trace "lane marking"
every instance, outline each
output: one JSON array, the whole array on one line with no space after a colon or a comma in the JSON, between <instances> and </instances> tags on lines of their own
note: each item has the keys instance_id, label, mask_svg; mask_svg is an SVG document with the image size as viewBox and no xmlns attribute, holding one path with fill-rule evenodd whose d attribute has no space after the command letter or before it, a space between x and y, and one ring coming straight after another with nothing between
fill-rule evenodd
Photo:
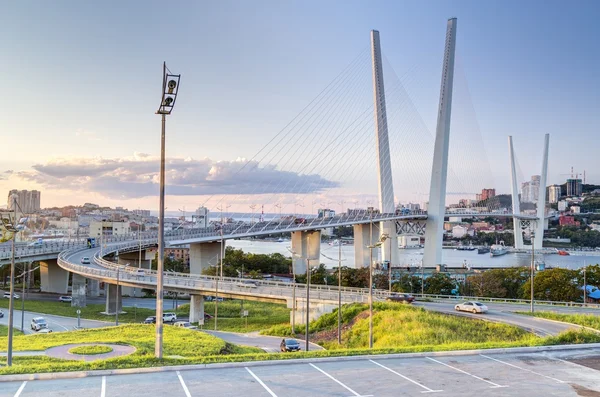
<instances>
[{"instance_id":1,"label":"lane marking","mask_svg":"<svg viewBox=\"0 0 600 397\"><path fill-rule=\"evenodd\" d=\"M245 367L245 368L262 387L273 397L277 397L277 396L263 381L259 378L247 367Z\"/></svg>"},{"instance_id":2,"label":"lane marking","mask_svg":"<svg viewBox=\"0 0 600 397\"><path fill-rule=\"evenodd\" d=\"M311 363L309 363L309 365L316 369L337 383L352 393L353 393L354 396L359 397L370 397L373 395L362 395L356 392L352 389L341 382L326 372L315 365Z\"/></svg>"},{"instance_id":3,"label":"lane marking","mask_svg":"<svg viewBox=\"0 0 600 397\"><path fill-rule=\"evenodd\" d=\"M441 392L444 390L434 390L427 387L418 382L411 379L399 373L392 369L372 360L368 360L371 362L387 370L420 387L426 390L421 392L422 393L428 393Z\"/></svg>"},{"instance_id":4,"label":"lane marking","mask_svg":"<svg viewBox=\"0 0 600 397\"><path fill-rule=\"evenodd\" d=\"M105 397L106 391L106 376L102 376L101 389L101 397Z\"/></svg>"},{"instance_id":5,"label":"lane marking","mask_svg":"<svg viewBox=\"0 0 600 397\"><path fill-rule=\"evenodd\" d=\"M20 388L19 388L14 396L15 397L19 397L25 387L27 383L27 381L25 381L21 384Z\"/></svg>"},{"instance_id":6,"label":"lane marking","mask_svg":"<svg viewBox=\"0 0 600 397\"><path fill-rule=\"evenodd\" d=\"M465 371L442 362L429 357L425 357L425 358L445 366L472 377L480 380L492 385L492 388L498 388L509 387L507 386L503 386L487 380L475 375L469 373Z\"/></svg>"},{"instance_id":7,"label":"lane marking","mask_svg":"<svg viewBox=\"0 0 600 397\"><path fill-rule=\"evenodd\" d=\"M559 383L566 383L566 382L546 375L530 370L526 368L520 367L516 365L497 359L481 354L480 355L480 356L485 358L491 360L507 365L514 368L528 372L534 374L553 380Z\"/></svg>"},{"instance_id":8,"label":"lane marking","mask_svg":"<svg viewBox=\"0 0 600 397\"><path fill-rule=\"evenodd\" d=\"M187 387L180 373L180 371L176 371L177 375L182 386L184 390L186 397L191 397L191 395L188 388Z\"/></svg>"}]
</instances>

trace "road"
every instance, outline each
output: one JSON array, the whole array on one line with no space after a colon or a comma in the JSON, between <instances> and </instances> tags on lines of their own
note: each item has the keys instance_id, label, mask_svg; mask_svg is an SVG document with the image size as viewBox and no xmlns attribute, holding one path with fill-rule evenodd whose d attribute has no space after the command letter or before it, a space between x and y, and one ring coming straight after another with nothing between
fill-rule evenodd
<instances>
[{"instance_id":1,"label":"road","mask_svg":"<svg viewBox=\"0 0 600 397\"><path fill-rule=\"evenodd\" d=\"M279 353L280 349L281 337L268 336L260 335L256 332L243 334L239 333L203 330L207 333L225 340L231 343L242 345L258 347L269 353ZM310 343L310 350L324 350L323 347L313 343ZM305 340L298 340L303 351L305 347Z\"/></svg>"},{"instance_id":2,"label":"road","mask_svg":"<svg viewBox=\"0 0 600 397\"><path fill-rule=\"evenodd\" d=\"M340 361L280 362L244 367L194 369L153 373L100 376L71 379L0 383L0 397L25 397L42 395L46 397L96 395L104 397L123 396L131 397L152 395L156 397L229 396L267 397L358 396L364 397L411 396L431 393L453 397L475 396L540 397L600 396L600 348L588 348L584 350L526 353L452 355L447 353L408 358L394 358L382 355L372 359L362 357L349 361Z\"/></svg>"},{"instance_id":3,"label":"road","mask_svg":"<svg viewBox=\"0 0 600 397\"><path fill-rule=\"evenodd\" d=\"M505 310L504 305L488 304L489 310L486 314L475 314L464 312L456 312L454 307L457 302L418 302L413 305L422 307L428 310L468 317L509 324L517 326L528 330L540 336L550 336L558 334L569 329L576 329L581 328L576 325L564 324L539 318L516 314L515 311L526 311L527 309L523 307L519 308L521 310Z\"/></svg>"},{"instance_id":4,"label":"road","mask_svg":"<svg viewBox=\"0 0 600 397\"><path fill-rule=\"evenodd\" d=\"M76 329L77 325L77 319L73 318L30 312L26 311L24 318L24 332L27 334L36 333L30 329L31 318L43 316L47 321L50 329L55 332L61 332ZM86 328L94 328L112 325L115 324L101 321L81 319L81 327ZM21 321L21 310L15 310L14 315L14 324L15 328L20 329ZM4 325L8 325L8 310L2 309L4 313L4 317L0 319L0 324Z\"/></svg>"}]
</instances>

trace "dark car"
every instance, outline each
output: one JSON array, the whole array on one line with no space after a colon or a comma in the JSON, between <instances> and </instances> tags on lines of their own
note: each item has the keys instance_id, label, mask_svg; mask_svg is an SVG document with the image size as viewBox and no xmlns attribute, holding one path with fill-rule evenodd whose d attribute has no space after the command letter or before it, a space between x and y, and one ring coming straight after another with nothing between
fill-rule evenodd
<instances>
[{"instance_id":1,"label":"dark car","mask_svg":"<svg viewBox=\"0 0 600 397\"><path fill-rule=\"evenodd\" d=\"M4 316L4 315L3 311L0 311L0 318L3 318Z\"/></svg>"},{"instance_id":2,"label":"dark car","mask_svg":"<svg viewBox=\"0 0 600 397\"><path fill-rule=\"evenodd\" d=\"M204 319L207 320L212 319L213 317L213 316L207 313L204 313Z\"/></svg>"},{"instance_id":3,"label":"dark car","mask_svg":"<svg viewBox=\"0 0 600 397\"><path fill-rule=\"evenodd\" d=\"M283 339L280 345L281 352L285 352L300 351L300 345L298 341L294 339L290 339L286 338L287 339Z\"/></svg>"},{"instance_id":4,"label":"dark car","mask_svg":"<svg viewBox=\"0 0 600 397\"><path fill-rule=\"evenodd\" d=\"M145 319L143 323L146 324L155 324L156 322L156 317L154 316L150 316Z\"/></svg>"},{"instance_id":5,"label":"dark car","mask_svg":"<svg viewBox=\"0 0 600 397\"><path fill-rule=\"evenodd\" d=\"M404 293L394 293L385 299L388 301L393 302L408 303L412 303L415 299L412 295Z\"/></svg>"}]
</instances>

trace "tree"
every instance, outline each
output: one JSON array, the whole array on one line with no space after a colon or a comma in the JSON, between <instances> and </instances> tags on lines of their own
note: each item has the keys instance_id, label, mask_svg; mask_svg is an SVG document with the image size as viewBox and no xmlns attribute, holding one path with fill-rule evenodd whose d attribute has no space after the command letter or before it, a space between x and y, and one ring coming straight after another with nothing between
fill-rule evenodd
<instances>
[{"instance_id":1,"label":"tree","mask_svg":"<svg viewBox=\"0 0 600 397\"><path fill-rule=\"evenodd\" d=\"M454 280L444 273L436 272L429 277L424 280L424 291L426 294L445 295L450 295L456 286Z\"/></svg>"},{"instance_id":2,"label":"tree","mask_svg":"<svg viewBox=\"0 0 600 397\"><path fill-rule=\"evenodd\" d=\"M469 285L472 294L479 297L494 297L501 298L506 296L506 289L502 285L502 280L492 273L487 271L482 273L477 274L468 277L466 281Z\"/></svg>"},{"instance_id":3,"label":"tree","mask_svg":"<svg viewBox=\"0 0 600 397\"><path fill-rule=\"evenodd\" d=\"M578 282L579 271L559 268L543 270L535 274L534 289L534 298L539 300L558 301L577 301L581 300L583 294ZM525 299L530 299L530 280L527 280L522 287L522 294Z\"/></svg>"},{"instance_id":4,"label":"tree","mask_svg":"<svg viewBox=\"0 0 600 397\"><path fill-rule=\"evenodd\" d=\"M586 272L585 277L586 285L597 286L595 287L600 287L600 265L596 264L597 265L588 265L586 268ZM584 284L584 270L583 267L580 271L578 278L579 284L583 286Z\"/></svg>"},{"instance_id":5,"label":"tree","mask_svg":"<svg viewBox=\"0 0 600 397\"><path fill-rule=\"evenodd\" d=\"M402 273L398 281L394 282L392 285L392 291L396 292L411 293L421 293L421 278L407 273Z\"/></svg>"}]
</instances>

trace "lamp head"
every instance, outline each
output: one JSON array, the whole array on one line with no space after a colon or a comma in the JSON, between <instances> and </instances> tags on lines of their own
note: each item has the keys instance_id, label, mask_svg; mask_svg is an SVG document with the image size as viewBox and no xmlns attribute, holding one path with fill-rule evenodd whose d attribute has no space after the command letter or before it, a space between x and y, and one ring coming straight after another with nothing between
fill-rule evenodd
<instances>
[{"instance_id":1,"label":"lamp head","mask_svg":"<svg viewBox=\"0 0 600 397\"><path fill-rule=\"evenodd\" d=\"M169 94L173 94L173 92L177 85L177 82L174 80L170 80L168 83L168 92Z\"/></svg>"}]
</instances>

